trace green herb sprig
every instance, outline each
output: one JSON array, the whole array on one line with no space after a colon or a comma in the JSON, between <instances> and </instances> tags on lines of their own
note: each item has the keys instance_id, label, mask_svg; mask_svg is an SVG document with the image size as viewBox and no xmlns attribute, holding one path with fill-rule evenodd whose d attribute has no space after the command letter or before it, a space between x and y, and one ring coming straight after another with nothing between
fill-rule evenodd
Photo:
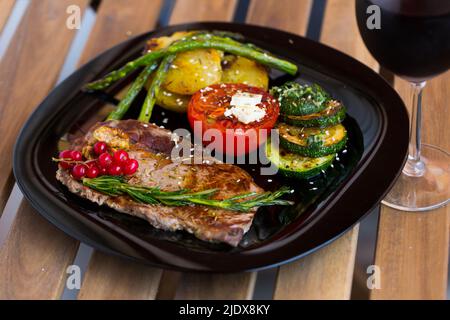
<instances>
[{"instance_id":1,"label":"green herb sprig","mask_svg":"<svg viewBox=\"0 0 450 320\"><path fill-rule=\"evenodd\" d=\"M210 189L198 192L189 192L189 190L183 189L175 191L163 191L156 187L148 187L132 185L126 182L124 178L119 176L102 176L94 179L86 178L83 179L83 185L110 196L118 196L127 195L137 202L148 204L161 204L169 206L203 205L228 210L246 212L255 207L278 205L292 205L293 202L278 198L292 191L288 187L283 187L274 192L257 193L253 192L243 194L221 200L211 199L211 197L219 190L215 189Z\"/></svg>"}]
</instances>

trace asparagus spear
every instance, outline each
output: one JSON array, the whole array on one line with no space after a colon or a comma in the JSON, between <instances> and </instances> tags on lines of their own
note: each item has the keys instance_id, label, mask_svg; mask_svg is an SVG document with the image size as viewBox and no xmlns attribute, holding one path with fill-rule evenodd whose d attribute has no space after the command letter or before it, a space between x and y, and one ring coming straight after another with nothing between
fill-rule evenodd
<instances>
[{"instance_id":1,"label":"asparagus spear","mask_svg":"<svg viewBox=\"0 0 450 320\"><path fill-rule=\"evenodd\" d=\"M101 79L87 84L85 88L89 90L101 90L106 88L116 81L124 77L141 65L146 65L142 62L142 58L149 55L148 53L140 57L133 61L129 62L123 67L117 70L113 71ZM182 41L187 41L193 38L197 40L200 35L206 35L205 33L201 33L194 30L191 34L178 40L171 44L172 45L175 43ZM163 52L158 52L160 53L154 55L153 59L155 60L159 59L164 56ZM164 50L164 49L156 51L152 51L153 53ZM124 70L123 72L120 70Z\"/></svg>"},{"instance_id":2,"label":"asparagus spear","mask_svg":"<svg viewBox=\"0 0 450 320\"><path fill-rule=\"evenodd\" d=\"M100 90L105 88L114 82L124 77L137 68L141 66L148 65L157 60L165 56L191 50L209 48L220 50L256 61L264 65L278 69L287 73L293 75L297 72L297 66L290 62L278 58L260 49L256 49L252 46L238 42L229 38L220 37L209 34L201 35L195 35L188 39L177 42L166 48L150 52L134 60L129 62L119 69L111 72L102 79L98 80L87 85L86 88L92 90Z\"/></svg>"},{"instance_id":3,"label":"asparagus spear","mask_svg":"<svg viewBox=\"0 0 450 320\"><path fill-rule=\"evenodd\" d=\"M143 104L138 120L145 122L149 122L152 112L156 99L156 97L167 73L168 69L173 61L177 55L167 55L162 61L158 69L157 70L147 94L146 98Z\"/></svg>"},{"instance_id":4,"label":"asparagus spear","mask_svg":"<svg viewBox=\"0 0 450 320\"><path fill-rule=\"evenodd\" d=\"M116 109L109 114L106 120L120 120L128 110L131 104L139 93L147 81L151 73L157 68L158 64L156 62L152 64L144 68L144 69L139 75L134 82L128 91L126 95L120 102Z\"/></svg>"}]
</instances>

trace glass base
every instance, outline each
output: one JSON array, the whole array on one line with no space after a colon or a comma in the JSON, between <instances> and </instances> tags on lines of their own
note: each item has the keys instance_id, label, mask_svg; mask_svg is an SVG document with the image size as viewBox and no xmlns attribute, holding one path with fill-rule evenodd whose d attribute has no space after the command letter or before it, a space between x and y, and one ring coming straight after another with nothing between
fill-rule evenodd
<instances>
[{"instance_id":1,"label":"glass base","mask_svg":"<svg viewBox=\"0 0 450 320\"><path fill-rule=\"evenodd\" d=\"M450 154L440 148L422 143L421 154L421 159L423 163L424 169L418 177L410 174L411 163L407 164L401 176L399 177L394 186L382 202L383 204L396 209L404 211L425 211L435 209L444 206L450 202Z\"/></svg>"}]
</instances>

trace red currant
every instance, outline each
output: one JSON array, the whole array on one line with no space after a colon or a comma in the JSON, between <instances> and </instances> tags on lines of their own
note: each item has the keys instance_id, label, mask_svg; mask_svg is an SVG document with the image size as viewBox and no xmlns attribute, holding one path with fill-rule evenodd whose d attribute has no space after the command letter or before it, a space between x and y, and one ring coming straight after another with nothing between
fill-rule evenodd
<instances>
[{"instance_id":1,"label":"red currant","mask_svg":"<svg viewBox=\"0 0 450 320\"><path fill-rule=\"evenodd\" d=\"M106 168L113 163L113 158L109 153L105 152L98 157L98 162L101 167Z\"/></svg>"},{"instance_id":2,"label":"red currant","mask_svg":"<svg viewBox=\"0 0 450 320\"><path fill-rule=\"evenodd\" d=\"M63 162L59 162L60 169L61 168L66 170L72 168L73 165L71 163L65 162L61 161Z\"/></svg>"},{"instance_id":3,"label":"red currant","mask_svg":"<svg viewBox=\"0 0 450 320\"><path fill-rule=\"evenodd\" d=\"M72 160L72 150L64 150L59 153L59 158L62 159Z\"/></svg>"},{"instance_id":4,"label":"red currant","mask_svg":"<svg viewBox=\"0 0 450 320\"><path fill-rule=\"evenodd\" d=\"M71 173L73 177L74 178L78 180L79 180L84 177L87 171L87 167L83 164L76 164L72 169Z\"/></svg>"},{"instance_id":5,"label":"red currant","mask_svg":"<svg viewBox=\"0 0 450 320\"><path fill-rule=\"evenodd\" d=\"M122 165L126 164L129 159L129 156L127 152L123 150L119 150L114 153L114 162L118 164Z\"/></svg>"},{"instance_id":6,"label":"red currant","mask_svg":"<svg viewBox=\"0 0 450 320\"><path fill-rule=\"evenodd\" d=\"M72 151L70 150L65 150L59 153L59 158L62 159L72 160ZM64 161L60 161L59 164L59 166L63 169L67 169L65 170L72 168L73 165L70 163Z\"/></svg>"},{"instance_id":7,"label":"red currant","mask_svg":"<svg viewBox=\"0 0 450 320\"><path fill-rule=\"evenodd\" d=\"M108 167L108 174L113 176L117 176L122 175L122 171L123 173L122 167L118 164L114 163Z\"/></svg>"},{"instance_id":8,"label":"red currant","mask_svg":"<svg viewBox=\"0 0 450 320\"><path fill-rule=\"evenodd\" d=\"M89 168L90 168L94 166L98 167L98 161L96 160L91 160L86 162L85 161L85 165Z\"/></svg>"},{"instance_id":9,"label":"red currant","mask_svg":"<svg viewBox=\"0 0 450 320\"><path fill-rule=\"evenodd\" d=\"M73 161L82 161L82 157L83 159L81 152L74 150L72 151L71 152L71 157Z\"/></svg>"},{"instance_id":10,"label":"red currant","mask_svg":"<svg viewBox=\"0 0 450 320\"><path fill-rule=\"evenodd\" d=\"M108 173L108 168L104 167L100 167L99 170L99 175L107 175Z\"/></svg>"},{"instance_id":11,"label":"red currant","mask_svg":"<svg viewBox=\"0 0 450 320\"><path fill-rule=\"evenodd\" d=\"M86 173L86 176L89 178L95 178L99 175L100 171L98 167L94 166L90 166L92 167L89 167Z\"/></svg>"},{"instance_id":12,"label":"red currant","mask_svg":"<svg viewBox=\"0 0 450 320\"><path fill-rule=\"evenodd\" d=\"M98 155L102 155L101 154L107 151L107 144L104 142L102 141L98 141L100 142L95 143L93 149L94 147L94 153Z\"/></svg>"},{"instance_id":13,"label":"red currant","mask_svg":"<svg viewBox=\"0 0 450 320\"><path fill-rule=\"evenodd\" d=\"M134 159L129 159L125 165L123 167L123 172L125 175L129 175L134 174L137 170L139 166L138 161Z\"/></svg>"}]
</instances>

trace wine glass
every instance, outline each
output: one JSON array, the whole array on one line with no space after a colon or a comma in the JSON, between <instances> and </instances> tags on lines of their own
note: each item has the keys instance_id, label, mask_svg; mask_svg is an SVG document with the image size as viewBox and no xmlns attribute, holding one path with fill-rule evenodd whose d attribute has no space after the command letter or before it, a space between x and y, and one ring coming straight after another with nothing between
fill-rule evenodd
<instances>
[{"instance_id":1,"label":"wine glass","mask_svg":"<svg viewBox=\"0 0 450 320\"><path fill-rule=\"evenodd\" d=\"M427 81L438 74L444 72L450 68L450 1L432 0L356 0L356 14L359 30L366 46L378 62L384 67L400 77L410 82L411 89L410 144L407 162L398 180L382 203L393 208L406 211L422 211L434 209L446 205L450 198L450 157L449 153L437 147L421 143L422 93ZM449 114L444 114L442 119L449 118ZM425 109L425 113L434 111Z\"/></svg>"}]
</instances>

